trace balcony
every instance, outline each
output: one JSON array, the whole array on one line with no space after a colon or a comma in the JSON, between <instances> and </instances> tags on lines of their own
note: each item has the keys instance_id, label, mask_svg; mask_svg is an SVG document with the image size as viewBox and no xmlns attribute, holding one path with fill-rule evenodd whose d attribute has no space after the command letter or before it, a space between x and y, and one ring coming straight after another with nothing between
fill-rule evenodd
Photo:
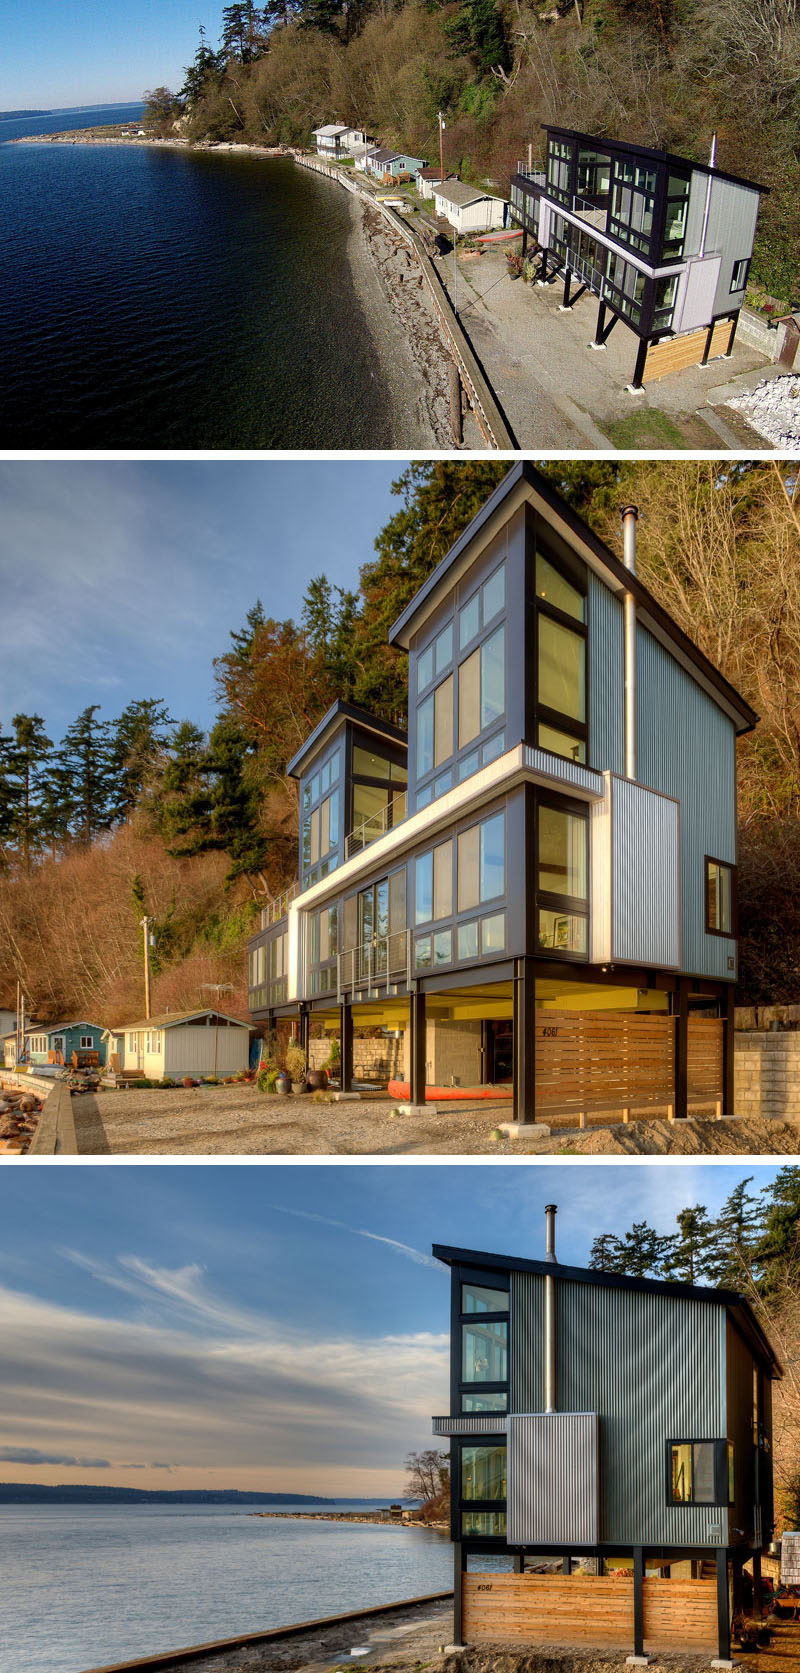
<instances>
[{"instance_id":1,"label":"balcony","mask_svg":"<svg viewBox=\"0 0 800 1673\"><path fill-rule=\"evenodd\" d=\"M386 807L381 809L358 826L345 838L345 859L348 860L405 820L407 812L407 795L405 791L393 799Z\"/></svg>"},{"instance_id":2,"label":"balcony","mask_svg":"<svg viewBox=\"0 0 800 1673\"><path fill-rule=\"evenodd\" d=\"M433 1417L432 1422L433 1433L438 1436L454 1436L480 1434L503 1434L507 1431L508 1415L505 1411L493 1413L471 1413L454 1416L445 1416Z\"/></svg>"},{"instance_id":3,"label":"balcony","mask_svg":"<svg viewBox=\"0 0 800 1673\"><path fill-rule=\"evenodd\" d=\"M572 201L572 209L574 214L579 217L581 221L598 231L606 232L609 199L606 194L605 201L588 199L575 195Z\"/></svg>"},{"instance_id":4,"label":"balcony","mask_svg":"<svg viewBox=\"0 0 800 1673\"><path fill-rule=\"evenodd\" d=\"M535 170L526 163L522 161L518 161L516 171L517 175L531 182L541 189L545 189L547 176L545 172Z\"/></svg>"},{"instance_id":5,"label":"balcony","mask_svg":"<svg viewBox=\"0 0 800 1673\"><path fill-rule=\"evenodd\" d=\"M299 881L295 882L277 896L271 898L266 906L261 910L261 931L265 930L275 926L288 916L289 907L299 892Z\"/></svg>"},{"instance_id":6,"label":"balcony","mask_svg":"<svg viewBox=\"0 0 800 1673\"><path fill-rule=\"evenodd\" d=\"M404 985L410 987L412 977L411 960L411 930L407 928L387 935L375 937L358 947L337 954L337 998L340 1002L345 994L357 994L362 998L380 996Z\"/></svg>"}]
</instances>

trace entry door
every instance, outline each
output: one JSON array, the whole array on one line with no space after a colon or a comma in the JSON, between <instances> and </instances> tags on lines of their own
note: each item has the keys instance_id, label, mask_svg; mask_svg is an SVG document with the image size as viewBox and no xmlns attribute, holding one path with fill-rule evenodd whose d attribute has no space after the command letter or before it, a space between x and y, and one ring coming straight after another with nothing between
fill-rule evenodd
<instances>
[{"instance_id":1,"label":"entry door","mask_svg":"<svg viewBox=\"0 0 800 1673\"><path fill-rule=\"evenodd\" d=\"M365 981L372 974L385 974L387 970L387 940L389 932L389 888L388 877L359 893L358 902L359 951L360 979Z\"/></svg>"},{"instance_id":2,"label":"entry door","mask_svg":"<svg viewBox=\"0 0 800 1673\"><path fill-rule=\"evenodd\" d=\"M58 1053L63 1059L65 1052L65 1045L66 1043L65 1036L53 1036L51 1050L55 1053L58 1061Z\"/></svg>"},{"instance_id":3,"label":"entry door","mask_svg":"<svg viewBox=\"0 0 800 1673\"><path fill-rule=\"evenodd\" d=\"M487 1024L488 1038L488 1048L487 1075L491 1084L505 1084L513 1081L513 1022L504 1020L493 1020Z\"/></svg>"}]
</instances>

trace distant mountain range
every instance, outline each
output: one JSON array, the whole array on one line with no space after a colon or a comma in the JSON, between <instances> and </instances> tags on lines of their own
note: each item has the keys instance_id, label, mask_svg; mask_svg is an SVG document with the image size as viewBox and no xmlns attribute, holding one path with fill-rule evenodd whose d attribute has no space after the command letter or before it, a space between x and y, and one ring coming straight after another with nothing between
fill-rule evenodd
<instances>
[{"instance_id":1,"label":"distant mountain range","mask_svg":"<svg viewBox=\"0 0 800 1673\"><path fill-rule=\"evenodd\" d=\"M0 1483L0 1503L133 1503L266 1504L330 1505L342 1501L316 1496L288 1493L264 1493L233 1490L154 1490L86 1484L41 1484Z\"/></svg>"},{"instance_id":2,"label":"distant mountain range","mask_svg":"<svg viewBox=\"0 0 800 1673\"><path fill-rule=\"evenodd\" d=\"M36 117L53 114L52 110L38 109L18 109L14 110L0 110L0 120L5 119L9 119L31 117Z\"/></svg>"}]
</instances>

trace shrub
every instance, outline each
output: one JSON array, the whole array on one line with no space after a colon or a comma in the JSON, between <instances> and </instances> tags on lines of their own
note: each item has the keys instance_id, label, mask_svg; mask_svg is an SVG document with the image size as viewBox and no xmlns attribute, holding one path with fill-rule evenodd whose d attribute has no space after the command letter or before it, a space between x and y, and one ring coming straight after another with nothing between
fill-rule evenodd
<instances>
[{"instance_id":1,"label":"shrub","mask_svg":"<svg viewBox=\"0 0 800 1673\"><path fill-rule=\"evenodd\" d=\"M171 1077L166 1076L158 1083L162 1089L172 1088L175 1084Z\"/></svg>"},{"instance_id":2,"label":"shrub","mask_svg":"<svg viewBox=\"0 0 800 1673\"><path fill-rule=\"evenodd\" d=\"M219 1085L218 1076L212 1075L204 1077L203 1084L208 1085Z\"/></svg>"},{"instance_id":3,"label":"shrub","mask_svg":"<svg viewBox=\"0 0 800 1673\"><path fill-rule=\"evenodd\" d=\"M292 1082L296 1083L304 1080L306 1073L306 1059L303 1050L297 1044L293 1043L287 1048L286 1057L286 1069Z\"/></svg>"},{"instance_id":4,"label":"shrub","mask_svg":"<svg viewBox=\"0 0 800 1673\"><path fill-rule=\"evenodd\" d=\"M279 1072L276 1067L268 1067L264 1066L260 1070L257 1077L257 1083L259 1091L263 1093L270 1094L274 1094L275 1086Z\"/></svg>"}]
</instances>

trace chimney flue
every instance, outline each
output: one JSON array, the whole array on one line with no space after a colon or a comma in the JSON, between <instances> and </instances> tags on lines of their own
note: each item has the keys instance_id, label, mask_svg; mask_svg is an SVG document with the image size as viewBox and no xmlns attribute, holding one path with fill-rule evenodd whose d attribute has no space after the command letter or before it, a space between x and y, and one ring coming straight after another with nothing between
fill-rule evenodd
<instances>
[{"instance_id":1,"label":"chimney flue","mask_svg":"<svg viewBox=\"0 0 800 1673\"><path fill-rule=\"evenodd\" d=\"M626 592L624 599L624 678L625 700L625 774L628 779L635 780L637 775L636 704L636 603L632 592ZM636 574L636 533L638 517L638 508L632 504L622 507L623 535L623 556L625 567L631 574Z\"/></svg>"},{"instance_id":2,"label":"chimney flue","mask_svg":"<svg viewBox=\"0 0 800 1673\"><path fill-rule=\"evenodd\" d=\"M549 1414L556 1411L556 1341L555 1318L555 1282L551 1272L545 1275L545 1412ZM557 1264L555 1252L555 1218L558 1208L552 1204L546 1206L546 1260L553 1264Z\"/></svg>"}]
</instances>

